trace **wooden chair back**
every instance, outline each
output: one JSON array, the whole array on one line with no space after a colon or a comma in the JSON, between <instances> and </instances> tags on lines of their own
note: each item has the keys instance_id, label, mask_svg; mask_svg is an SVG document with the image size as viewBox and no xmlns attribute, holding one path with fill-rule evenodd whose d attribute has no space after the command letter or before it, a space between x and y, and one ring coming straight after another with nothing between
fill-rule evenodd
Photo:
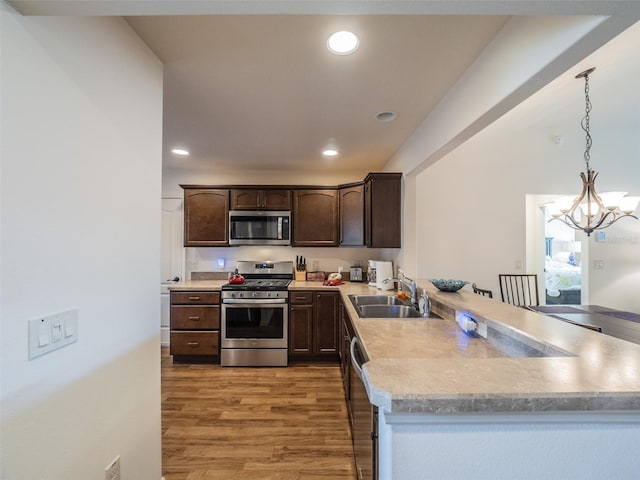
<instances>
[{"instance_id":1,"label":"wooden chair back","mask_svg":"<svg viewBox=\"0 0 640 480\"><path fill-rule=\"evenodd\" d=\"M539 299L537 274L499 274L499 279L502 301L514 305L520 306L539 305Z\"/></svg>"},{"instance_id":2,"label":"wooden chair back","mask_svg":"<svg viewBox=\"0 0 640 480\"><path fill-rule=\"evenodd\" d=\"M479 295L486 296L490 298L494 298L491 290L479 288L474 282L472 286L474 293L478 294Z\"/></svg>"}]
</instances>

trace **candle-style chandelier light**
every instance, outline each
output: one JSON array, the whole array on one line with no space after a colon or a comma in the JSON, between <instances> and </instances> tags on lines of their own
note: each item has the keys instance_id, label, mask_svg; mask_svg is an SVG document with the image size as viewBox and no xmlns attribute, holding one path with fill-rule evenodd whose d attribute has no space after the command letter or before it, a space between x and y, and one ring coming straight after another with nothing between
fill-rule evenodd
<instances>
[{"instance_id":1,"label":"candle-style chandelier light","mask_svg":"<svg viewBox=\"0 0 640 480\"><path fill-rule=\"evenodd\" d=\"M595 181L598 173L590 168L590 150L592 143L590 132L590 114L592 106L589 96L589 75L596 69L593 67L577 75L576 79L584 78L585 84L585 115L581 121L581 125L586 134L586 146L584 157L587 171L579 173L582 180L582 193L577 197L561 197L548 207L553 220L559 220L575 230L582 230L589 236L595 230L603 229L611 225L620 219L626 217L639 218L632 214L640 201L640 197L632 197L626 196L628 192L606 192L598 195L595 188Z\"/></svg>"}]
</instances>

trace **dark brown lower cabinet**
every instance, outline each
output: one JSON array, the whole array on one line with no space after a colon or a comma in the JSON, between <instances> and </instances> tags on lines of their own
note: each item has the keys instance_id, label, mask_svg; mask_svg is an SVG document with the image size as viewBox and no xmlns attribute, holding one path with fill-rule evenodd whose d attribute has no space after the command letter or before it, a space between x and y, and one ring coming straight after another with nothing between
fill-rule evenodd
<instances>
[{"instance_id":1,"label":"dark brown lower cabinet","mask_svg":"<svg viewBox=\"0 0 640 480\"><path fill-rule=\"evenodd\" d=\"M171 302L170 319L170 352L175 362L184 362L219 361L220 297L220 292L200 291L182 291L170 293Z\"/></svg>"},{"instance_id":2,"label":"dark brown lower cabinet","mask_svg":"<svg viewBox=\"0 0 640 480\"><path fill-rule=\"evenodd\" d=\"M310 358L328 360L338 360L338 310L339 296L338 292L324 291L291 291L290 296L289 335L289 358L294 359Z\"/></svg>"},{"instance_id":3,"label":"dark brown lower cabinet","mask_svg":"<svg viewBox=\"0 0 640 480\"><path fill-rule=\"evenodd\" d=\"M289 357L304 356L310 356L313 352L313 307L311 304L307 305L295 305L290 305L289 326L289 344L288 353Z\"/></svg>"}]
</instances>

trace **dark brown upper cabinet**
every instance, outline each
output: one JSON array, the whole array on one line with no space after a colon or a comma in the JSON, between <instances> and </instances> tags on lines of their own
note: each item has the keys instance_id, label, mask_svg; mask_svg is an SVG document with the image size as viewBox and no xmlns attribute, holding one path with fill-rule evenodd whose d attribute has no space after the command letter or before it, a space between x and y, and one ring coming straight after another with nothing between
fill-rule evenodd
<instances>
[{"instance_id":1,"label":"dark brown upper cabinet","mask_svg":"<svg viewBox=\"0 0 640 480\"><path fill-rule=\"evenodd\" d=\"M291 210L291 190L279 189L232 189L230 192L230 198L231 210L282 210L287 211Z\"/></svg>"},{"instance_id":2,"label":"dark brown upper cabinet","mask_svg":"<svg viewBox=\"0 0 640 480\"><path fill-rule=\"evenodd\" d=\"M370 173L364 181L333 187L289 186L265 186L261 185L237 186L181 185L184 190L184 246L228 246L229 224L229 210L283 210L292 212L292 246L304 247L309 246L339 247L364 246L374 248L401 248L401 173Z\"/></svg>"},{"instance_id":3,"label":"dark brown upper cabinet","mask_svg":"<svg viewBox=\"0 0 640 480\"><path fill-rule=\"evenodd\" d=\"M360 183L353 185L340 187L339 192L340 218L340 246L365 246L364 231L364 185Z\"/></svg>"},{"instance_id":4,"label":"dark brown upper cabinet","mask_svg":"<svg viewBox=\"0 0 640 480\"><path fill-rule=\"evenodd\" d=\"M293 191L293 235L292 246L317 246L330 247L339 245L339 229L338 190L334 189L302 189Z\"/></svg>"},{"instance_id":5,"label":"dark brown upper cabinet","mask_svg":"<svg viewBox=\"0 0 640 480\"><path fill-rule=\"evenodd\" d=\"M365 178L364 211L365 218L364 222L365 242L366 246L372 248L401 248L401 183L402 173L372 173Z\"/></svg>"},{"instance_id":6,"label":"dark brown upper cabinet","mask_svg":"<svg viewBox=\"0 0 640 480\"><path fill-rule=\"evenodd\" d=\"M228 246L229 217L229 190L225 189L184 188L184 246Z\"/></svg>"}]
</instances>

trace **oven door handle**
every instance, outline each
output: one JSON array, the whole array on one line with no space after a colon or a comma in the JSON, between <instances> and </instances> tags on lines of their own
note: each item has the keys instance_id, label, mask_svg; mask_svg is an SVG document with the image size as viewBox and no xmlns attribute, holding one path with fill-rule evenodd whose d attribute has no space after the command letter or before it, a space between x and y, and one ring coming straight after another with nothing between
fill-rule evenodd
<instances>
[{"instance_id":1,"label":"oven door handle","mask_svg":"<svg viewBox=\"0 0 640 480\"><path fill-rule=\"evenodd\" d=\"M284 304L288 301L283 298L279 299L257 299L253 300L243 299L223 299L222 302L223 305L228 304L232 304L235 306L246 306L253 307L265 304Z\"/></svg>"}]
</instances>

